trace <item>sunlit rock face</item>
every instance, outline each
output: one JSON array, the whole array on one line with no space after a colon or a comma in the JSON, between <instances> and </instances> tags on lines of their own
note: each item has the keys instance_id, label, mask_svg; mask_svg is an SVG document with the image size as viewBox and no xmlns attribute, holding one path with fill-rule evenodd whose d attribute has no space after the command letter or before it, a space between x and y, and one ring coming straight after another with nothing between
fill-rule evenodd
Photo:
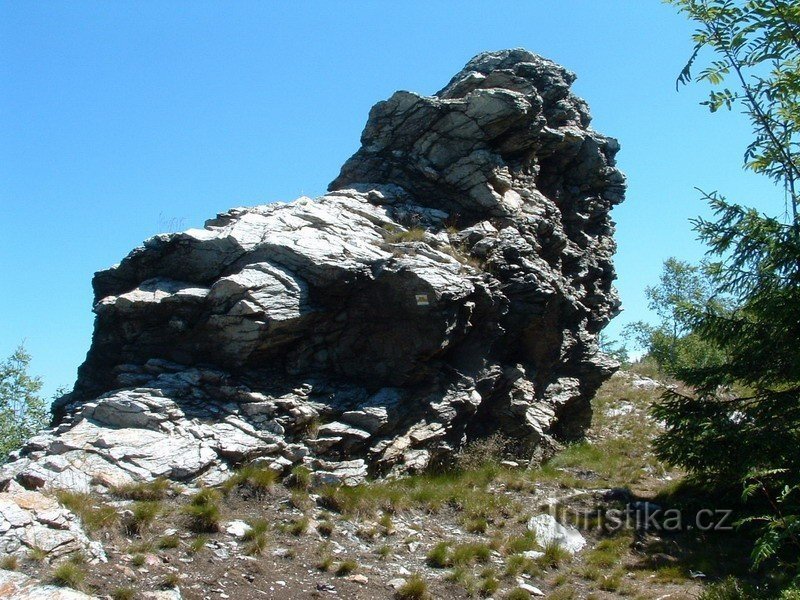
<instances>
[{"instance_id":1,"label":"sunlit rock face","mask_svg":"<svg viewBox=\"0 0 800 600\"><path fill-rule=\"evenodd\" d=\"M371 109L360 149L347 161L324 197L229 210L206 223L205 229L155 236L94 279L96 321L93 342L72 393L57 403L55 428L32 439L2 470L0 484L15 480L27 488L54 487L91 488L160 477L208 483L220 481L231 467L254 459L282 472L304 464L319 482L354 484L369 475L402 474L448 461L470 440L501 433L522 458L536 457L562 440L580 436L590 420L590 396L617 366L598 351L598 334L619 309L614 289L612 207L624 198L624 177L614 165L618 142L591 130L587 104L569 91L575 75L553 62L519 49L477 55L434 97L400 91Z\"/></svg>"}]
</instances>

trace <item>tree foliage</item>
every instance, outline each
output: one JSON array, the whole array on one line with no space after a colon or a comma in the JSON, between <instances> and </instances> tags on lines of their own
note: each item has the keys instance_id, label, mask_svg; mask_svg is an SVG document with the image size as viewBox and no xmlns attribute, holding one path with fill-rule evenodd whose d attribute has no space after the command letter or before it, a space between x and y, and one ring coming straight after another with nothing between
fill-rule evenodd
<instances>
[{"instance_id":1,"label":"tree foliage","mask_svg":"<svg viewBox=\"0 0 800 600\"><path fill-rule=\"evenodd\" d=\"M703 194L713 210L714 219L695 219L694 225L710 256L709 271L716 293L730 294L736 306L728 312L712 305L687 309L685 321L693 333L724 352L724 361L678 368L677 375L692 386L694 394L669 393L654 412L666 425L666 431L655 442L660 457L683 466L694 474L722 484L744 483L747 499L759 498L768 511L752 523L761 523L761 535L752 556L756 565L775 559L797 566L800 547L795 529L800 509L797 486L800 482L800 232L797 185L800 174L798 135L800 124L800 4L783 0L670 0L698 26L694 36L695 48L677 83L706 82L712 88L706 104L711 111L739 107L752 124L753 139L744 152L744 167L772 179L784 191L785 204L772 217L730 201L716 192ZM695 77L692 69L708 50L713 57Z\"/></svg>"},{"instance_id":2,"label":"tree foliage","mask_svg":"<svg viewBox=\"0 0 800 600\"><path fill-rule=\"evenodd\" d=\"M41 378L29 375L30 356L21 344L7 359L0 364L0 461L4 460L10 452L20 447L25 440L47 425L47 405L38 394L42 386Z\"/></svg>"},{"instance_id":3,"label":"tree foliage","mask_svg":"<svg viewBox=\"0 0 800 600\"><path fill-rule=\"evenodd\" d=\"M713 283L705 268L669 257L664 263L658 286L648 286L645 290L649 309L657 315L659 320L656 325L640 321L629 324L625 329L623 335L645 350L647 357L653 359L663 372L673 375L689 366L719 363L723 357L719 348L705 340L692 330L690 311L704 308L710 304L721 310L727 310L727 304L715 296Z\"/></svg>"}]
</instances>

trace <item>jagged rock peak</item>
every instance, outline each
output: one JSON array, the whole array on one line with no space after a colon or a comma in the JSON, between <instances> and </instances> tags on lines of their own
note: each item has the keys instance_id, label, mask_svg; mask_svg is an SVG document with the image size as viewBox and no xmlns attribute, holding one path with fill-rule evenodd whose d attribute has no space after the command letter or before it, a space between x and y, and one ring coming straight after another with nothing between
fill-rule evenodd
<instances>
[{"instance_id":1,"label":"jagged rock peak","mask_svg":"<svg viewBox=\"0 0 800 600\"><path fill-rule=\"evenodd\" d=\"M346 164L328 189L366 189L377 184L398 185L426 205L447 210L466 223L486 216L511 217L541 193L560 206L566 200L581 200L594 194L610 205L621 201L625 180L615 167L614 157L619 148L616 141L588 130L590 118L586 103L569 91L575 75L558 65L522 49L484 53L474 58L435 96L427 97L409 92L397 92L388 100L374 105L362 137L362 147Z\"/></svg>"},{"instance_id":2,"label":"jagged rock peak","mask_svg":"<svg viewBox=\"0 0 800 600\"><path fill-rule=\"evenodd\" d=\"M189 482L216 484L236 465L254 460L283 473L304 464L318 483L356 483L366 476L412 472L449 460L470 441L497 432L520 457L533 458L582 433L590 420L590 396L617 366L598 351L598 334L619 309L614 280L611 208L624 197L624 178L614 164L618 143L590 129L587 105L569 91L575 76L554 63L520 49L479 54L434 97L400 91L371 109L361 145L323 197L228 210L198 229L152 237L115 266L94 276L96 330L74 390L56 406L56 427L30 440L0 471L0 486L87 489L163 477Z\"/></svg>"}]
</instances>

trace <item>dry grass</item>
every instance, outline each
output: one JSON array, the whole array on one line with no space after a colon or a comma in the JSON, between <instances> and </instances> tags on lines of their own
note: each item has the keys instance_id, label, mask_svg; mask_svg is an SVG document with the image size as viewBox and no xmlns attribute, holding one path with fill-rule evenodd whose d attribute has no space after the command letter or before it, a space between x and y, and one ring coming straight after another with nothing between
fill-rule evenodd
<instances>
[{"instance_id":1,"label":"dry grass","mask_svg":"<svg viewBox=\"0 0 800 600\"><path fill-rule=\"evenodd\" d=\"M141 482L131 483L113 487L110 491L112 495L125 499L139 501L157 501L165 499L172 492L172 483L163 478L159 478L150 482Z\"/></svg>"},{"instance_id":2,"label":"dry grass","mask_svg":"<svg viewBox=\"0 0 800 600\"><path fill-rule=\"evenodd\" d=\"M415 242L420 241L424 241L426 232L424 228L418 227L413 227L406 230L401 230L389 232L385 237L385 241L388 243Z\"/></svg>"}]
</instances>

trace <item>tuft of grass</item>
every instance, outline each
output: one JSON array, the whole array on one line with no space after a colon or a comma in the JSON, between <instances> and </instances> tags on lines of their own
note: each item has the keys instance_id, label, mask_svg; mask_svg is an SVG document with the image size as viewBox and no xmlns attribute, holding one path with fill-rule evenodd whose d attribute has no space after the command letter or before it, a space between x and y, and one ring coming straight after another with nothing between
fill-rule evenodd
<instances>
[{"instance_id":1,"label":"tuft of grass","mask_svg":"<svg viewBox=\"0 0 800 600\"><path fill-rule=\"evenodd\" d=\"M506 542L504 548L505 554L509 555L520 554L526 551L535 549L537 545L535 533L527 530L523 535L511 537Z\"/></svg>"},{"instance_id":2,"label":"tuft of grass","mask_svg":"<svg viewBox=\"0 0 800 600\"><path fill-rule=\"evenodd\" d=\"M17 555L8 555L0 559L0 569L10 571L16 571L19 566L19 561Z\"/></svg>"},{"instance_id":3,"label":"tuft of grass","mask_svg":"<svg viewBox=\"0 0 800 600\"><path fill-rule=\"evenodd\" d=\"M32 561L40 563L45 562L48 556L48 552L42 548L36 546L32 546L28 552L28 558Z\"/></svg>"},{"instance_id":4,"label":"tuft of grass","mask_svg":"<svg viewBox=\"0 0 800 600\"><path fill-rule=\"evenodd\" d=\"M190 528L196 532L215 532L219 530L220 518L220 512L219 503L221 499L221 495L218 491L208 488L203 488L192 497L189 504L183 508L184 514L188 516L190 520Z\"/></svg>"},{"instance_id":5,"label":"tuft of grass","mask_svg":"<svg viewBox=\"0 0 800 600\"><path fill-rule=\"evenodd\" d=\"M733 577L729 577L719 582L709 585L703 591L698 598L698 600L749 600L753 597L743 584Z\"/></svg>"},{"instance_id":6,"label":"tuft of grass","mask_svg":"<svg viewBox=\"0 0 800 600\"><path fill-rule=\"evenodd\" d=\"M113 600L133 600L136 595L135 589L128 587L121 587L113 590L110 595Z\"/></svg>"},{"instance_id":7,"label":"tuft of grass","mask_svg":"<svg viewBox=\"0 0 800 600\"><path fill-rule=\"evenodd\" d=\"M172 490L172 484L167 480L163 478L159 478L149 482L136 482L112 487L110 491L112 495L125 499L137 501L159 501L165 499Z\"/></svg>"},{"instance_id":8,"label":"tuft of grass","mask_svg":"<svg viewBox=\"0 0 800 600\"><path fill-rule=\"evenodd\" d=\"M586 563L592 566L607 569L613 567L619 563L627 549L629 543L629 539L621 536L601 540L586 556Z\"/></svg>"},{"instance_id":9,"label":"tuft of grass","mask_svg":"<svg viewBox=\"0 0 800 600\"><path fill-rule=\"evenodd\" d=\"M290 502L293 507L301 511L306 512L310 511L314 507L314 503L307 491L295 489L291 491Z\"/></svg>"},{"instance_id":10,"label":"tuft of grass","mask_svg":"<svg viewBox=\"0 0 800 600\"><path fill-rule=\"evenodd\" d=\"M348 575L356 571L359 566L358 562L352 559L347 559L341 562L340 562L336 569L335 574L336 576L340 577Z\"/></svg>"},{"instance_id":11,"label":"tuft of grass","mask_svg":"<svg viewBox=\"0 0 800 600\"><path fill-rule=\"evenodd\" d=\"M311 480L312 471L306 467L301 465L298 465L292 469L288 484L291 487L300 490L308 491L311 487Z\"/></svg>"},{"instance_id":12,"label":"tuft of grass","mask_svg":"<svg viewBox=\"0 0 800 600\"><path fill-rule=\"evenodd\" d=\"M462 587L466 593L468 597L473 597L477 593L479 586L478 579L473 575L472 570L462 566L460 566L455 568L446 575L445 579Z\"/></svg>"},{"instance_id":13,"label":"tuft of grass","mask_svg":"<svg viewBox=\"0 0 800 600\"><path fill-rule=\"evenodd\" d=\"M426 564L431 567L440 569L448 567L450 563L449 560L449 544L446 542L439 542L430 550L426 556Z\"/></svg>"},{"instance_id":14,"label":"tuft of grass","mask_svg":"<svg viewBox=\"0 0 800 600\"><path fill-rule=\"evenodd\" d=\"M333 533L334 529L334 524L330 520L326 520L321 522L317 525L317 530L320 535L326 538L330 538Z\"/></svg>"},{"instance_id":15,"label":"tuft of grass","mask_svg":"<svg viewBox=\"0 0 800 600\"><path fill-rule=\"evenodd\" d=\"M461 566L474 564L476 562L484 564L488 562L491 556L491 549L486 543L468 543L458 545L454 547L449 560L452 565Z\"/></svg>"},{"instance_id":16,"label":"tuft of grass","mask_svg":"<svg viewBox=\"0 0 800 600\"><path fill-rule=\"evenodd\" d=\"M82 566L73 561L67 561L55 568L51 577L52 584L62 587L68 587L76 590L80 588L86 577L86 573Z\"/></svg>"},{"instance_id":17,"label":"tuft of grass","mask_svg":"<svg viewBox=\"0 0 800 600\"><path fill-rule=\"evenodd\" d=\"M520 554L514 554L508 557L504 574L507 577L515 577L523 573L533 577L539 577L542 573L542 568L533 560L526 558Z\"/></svg>"},{"instance_id":18,"label":"tuft of grass","mask_svg":"<svg viewBox=\"0 0 800 600\"><path fill-rule=\"evenodd\" d=\"M413 227L407 230L394 231L386 235L385 241L389 243L410 242L423 241L425 238L426 229L419 227Z\"/></svg>"},{"instance_id":19,"label":"tuft of grass","mask_svg":"<svg viewBox=\"0 0 800 600\"><path fill-rule=\"evenodd\" d=\"M481 583L479 587L479 591L482 596L492 596L499 590L500 582L492 571L484 574Z\"/></svg>"},{"instance_id":20,"label":"tuft of grass","mask_svg":"<svg viewBox=\"0 0 800 600\"><path fill-rule=\"evenodd\" d=\"M396 591L395 596L396 600L426 600L429 596L427 582L418 574L413 574L408 577L403 585Z\"/></svg>"},{"instance_id":21,"label":"tuft of grass","mask_svg":"<svg viewBox=\"0 0 800 600\"><path fill-rule=\"evenodd\" d=\"M141 554L136 554L131 558L131 563L136 567L142 567L145 563L145 555Z\"/></svg>"},{"instance_id":22,"label":"tuft of grass","mask_svg":"<svg viewBox=\"0 0 800 600\"><path fill-rule=\"evenodd\" d=\"M570 561L572 557L569 552L556 543L546 545L543 551L545 555L535 560L539 565L546 568L547 567L557 568Z\"/></svg>"},{"instance_id":23,"label":"tuft of grass","mask_svg":"<svg viewBox=\"0 0 800 600\"><path fill-rule=\"evenodd\" d=\"M162 504L158 501L151 501L136 501L131 508L132 515L130 521L127 525L128 530L134 533L141 535L148 530L157 517L162 511Z\"/></svg>"},{"instance_id":24,"label":"tuft of grass","mask_svg":"<svg viewBox=\"0 0 800 600\"><path fill-rule=\"evenodd\" d=\"M505 596L505 600L530 600L531 596L529 592L521 588L517 587L509 591Z\"/></svg>"},{"instance_id":25,"label":"tuft of grass","mask_svg":"<svg viewBox=\"0 0 800 600\"><path fill-rule=\"evenodd\" d=\"M107 505L90 494L65 490L58 490L55 494L58 501L66 508L79 517L85 529L91 533L116 527L119 521L119 515L114 507Z\"/></svg>"},{"instance_id":26,"label":"tuft of grass","mask_svg":"<svg viewBox=\"0 0 800 600\"><path fill-rule=\"evenodd\" d=\"M317 569L323 572L327 572L330 571L333 565L333 557L329 554L324 554L320 559L316 566Z\"/></svg>"},{"instance_id":27,"label":"tuft of grass","mask_svg":"<svg viewBox=\"0 0 800 600\"><path fill-rule=\"evenodd\" d=\"M250 528L245 534L244 541L246 542L245 549L246 554L253 556L261 555L266 549L268 545L268 538L267 533L269 528L269 524L264 518L247 522Z\"/></svg>"},{"instance_id":28,"label":"tuft of grass","mask_svg":"<svg viewBox=\"0 0 800 600\"><path fill-rule=\"evenodd\" d=\"M502 460L507 448L510 443L509 439L499 434L494 434L487 437L475 440L466 445L459 453L456 458L456 465L459 470L467 472L479 470L488 467L495 467Z\"/></svg>"},{"instance_id":29,"label":"tuft of grass","mask_svg":"<svg viewBox=\"0 0 800 600\"><path fill-rule=\"evenodd\" d=\"M225 482L222 486L223 491L227 494L237 488L246 488L253 492L257 498L263 498L273 489L280 477L279 473L267 467L250 464L241 468Z\"/></svg>"},{"instance_id":30,"label":"tuft of grass","mask_svg":"<svg viewBox=\"0 0 800 600\"><path fill-rule=\"evenodd\" d=\"M187 551L188 554L196 554L203 550L208 542L209 538L205 535L197 535L189 544Z\"/></svg>"},{"instance_id":31,"label":"tuft of grass","mask_svg":"<svg viewBox=\"0 0 800 600\"><path fill-rule=\"evenodd\" d=\"M157 545L159 549L173 549L179 547L180 543L178 536L174 535L166 536L159 539Z\"/></svg>"},{"instance_id":32,"label":"tuft of grass","mask_svg":"<svg viewBox=\"0 0 800 600\"><path fill-rule=\"evenodd\" d=\"M377 553L382 560L386 559L392 555L392 548L388 544L384 544L378 548Z\"/></svg>"},{"instance_id":33,"label":"tuft of grass","mask_svg":"<svg viewBox=\"0 0 800 600\"><path fill-rule=\"evenodd\" d=\"M598 586L600 590L610 592L616 592L621 588L623 573L619 571L614 571L606 575L602 575L598 582Z\"/></svg>"},{"instance_id":34,"label":"tuft of grass","mask_svg":"<svg viewBox=\"0 0 800 600\"><path fill-rule=\"evenodd\" d=\"M678 584L686 582L690 577L689 573L687 573L685 569L677 565L661 566L655 570L654 577L655 580L662 583L673 583Z\"/></svg>"},{"instance_id":35,"label":"tuft of grass","mask_svg":"<svg viewBox=\"0 0 800 600\"><path fill-rule=\"evenodd\" d=\"M296 536L300 536L307 532L309 525L309 521L308 517L303 517L296 520L291 523L288 529L290 534Z\"/></svg>"},{"instance_id":36,"label":"tuft of grass","mask_svg":"<svg viewBox=\"0 0 800 600\"><path fill-rule=\"evenodd\" d=\"M178 588L180 582L180 578L178 574L174 572L166 574L158 586L163 589L173 589Z\"/></svg>"},{"instance_id":37,"label":"tuft of grass","mask_svg":"<svg viewBox=\"0 0 800 600\"><path fill-rule=\"evenodd\" d=\"M394 524L391 515L387 511L380 516L379 524L383 529L384 535L392 535L395 531Z\"/></svg>"},{"instance_id":38,"label":"tuft of grass","mask_svg":"<svg viewBox=\"0 0 800 600\"><path fill-rule=\"evenodd\" d=\"M465 528L467 532L475 534L485 534L488 527L488 523L486 519L482 517L478 517L476 518L472 518L467 520L465 524Z\"/></svg>"},{"instance_id":39,"label":"tuft of grass","mask_svg":"<svg viewBox=\"0 0 800 600\"><path fill-rule=\"evenodd\" d=\"M574 600L576 597L576 591L574 587L568 586L564 586L556 589L551 592L548 596L548 600Z\"/></svg>"}]
</instances>

